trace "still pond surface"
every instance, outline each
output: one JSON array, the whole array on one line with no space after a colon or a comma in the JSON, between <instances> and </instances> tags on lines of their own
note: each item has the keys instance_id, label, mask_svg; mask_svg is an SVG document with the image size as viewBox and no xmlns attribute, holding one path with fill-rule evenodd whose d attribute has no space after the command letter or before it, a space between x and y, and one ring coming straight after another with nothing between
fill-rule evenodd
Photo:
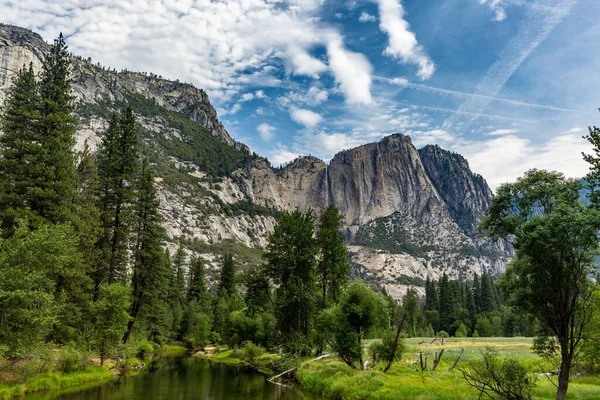
<instances>
[{"instance_id":1,"label":"still pond surface","mask_svg":"<svg viewBox=\"0 0 600 400\"><path fill-rule=\"evenodd\" d=\"M265 376L251 369L235 367L194 358L162 358L151 363L145 370L134 376L124 377L101 386L68 394L37 393L25 397L25 400L158 400L166 399L181 400L269 400L273 399L282 400L313 400L314 398L302 393L298 388L275 385L267 382Z\"/></svg>"}]
</instances>

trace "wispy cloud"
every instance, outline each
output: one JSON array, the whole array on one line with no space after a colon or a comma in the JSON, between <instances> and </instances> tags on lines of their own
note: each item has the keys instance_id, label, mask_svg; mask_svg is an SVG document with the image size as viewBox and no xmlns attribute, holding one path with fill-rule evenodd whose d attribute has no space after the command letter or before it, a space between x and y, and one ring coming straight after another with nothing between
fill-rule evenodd
<instances>
[{"instance_id":1,"label":"wispy cloud","mask_svg":"<svg viewBox=\"0 0 600 400\"><path fill-rule=\"evenodd\" d=\"M519 106L521 106L537 108L563 112L573 112L578 111L573 109L558 107L515 100L474 93L469 93L446 89L431 86L424 84L413 83L404 78L387 78L379 76L373 76L373 79L393 84L399 86L427 92L439 93L445 95L492 101Z\"/></svg>"},{"instance_id":2,"label":"wispy cloud","mask_svg":"<svg viewBox=\"0 0 600 400\"><path fill-rule=\"evenodd\" d=\"M547 5L529 7L517 33L500 54L497 60L488 71L477 87L474 95L466 100L459 108L456 113L446 120L442 126L444 130L451 131L462 118L465 115L482 113L486 108L497 96L508 80L527 58L548 36L561 21L568 15L576 0L550 0ZM463 129L469 127L473 120L467 118L464 122Z\"/></svg>"}]
</instances>

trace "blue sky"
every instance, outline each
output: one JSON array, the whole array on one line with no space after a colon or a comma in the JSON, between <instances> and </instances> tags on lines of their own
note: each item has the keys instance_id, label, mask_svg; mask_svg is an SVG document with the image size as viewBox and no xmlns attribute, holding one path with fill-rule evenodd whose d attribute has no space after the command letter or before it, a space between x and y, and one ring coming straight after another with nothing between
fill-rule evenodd
<instances>
[{"instance_id":1,"label":"blue sky","mask_svg":"<svg viewBox=\"0 0 600 400\"><path fill-rule=\"evenodd\" d=\"M338 151L377 140L394 132L409 134L418 148L432 142L467 156L473 170L484 175L492 187L515 178L531 167L554 169L577 178L588 170L579 153L590 149L581 136L599 120L600 67L600 2L596 0L243 0L216 1L202 0L30 0L0 1L0 21L32 28L49 41L62 30L72 51L112 67L155 72L172 79L180 78L206 90L230 134L277 165L307 153L328 160Z\"/></svg>"}]
</instances>

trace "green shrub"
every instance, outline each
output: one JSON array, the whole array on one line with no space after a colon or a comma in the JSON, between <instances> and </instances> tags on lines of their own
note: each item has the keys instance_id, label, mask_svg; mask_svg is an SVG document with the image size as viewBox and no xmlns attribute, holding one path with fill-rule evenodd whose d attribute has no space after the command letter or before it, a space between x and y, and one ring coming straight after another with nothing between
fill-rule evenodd
<instances>
[{"instance_id":1,"label":"green shrub","mask_svg":"<svg viewBox=\"0 0 600 400\"><path fill-rule=\"evenodd\" d=\"M87 359L85 354L70 346L64 346L61 350L58 360L58 369L63 372L68 373L86 369L87 364Z\"/></svg>"},{"instance_id":2,"label":"green shrub","mask_svg":"<svg viewBox=\"0 0 600 400\"><path fill-rule=\"evenodd\" d=\"M482 359L470 362L465 366L459 368L467 384L480 392L480 399L484 394L490 398L496 398L506 400L519 400L532 399L532 393L537 381L536 377L528 373L527 368L512 355L507 356L502 360L498 355L498 351L491 347L487 347L482 354Z\"/></svg>"},{"instance_id":3,"label":"green shrub","mask_svg":"<svg viewBox=\"0 0 600 400\"><path fill-rule=\"evenodd\" d=\"M463 338L468 336L468 333L466 325L463 323L462 322L456 331L454 336L458 338Z\"/></svg>"},{"instance_id":4,"label":"green shrub","mask_svg":"<svg viewBox=\"0 0 600 400\"><path fill-rule=\"evenodd\" d=\"M243 344L240 354L240 356L243 360L256 367L258 366L258 358L264 354L266 349L253 343L248 341Z\"/></svg>"},{"instance_id":5,"label":"green shrub","mask_svg":"<svg viewBox=\"0 0 600 400\"><path fill-rule=\"evenodd\" d=\"M137 345L136 350L137 356L143 359L149 355L149 354L153 353L154 349L153 345L148 341L142 341Z\"/></svg>"},{"instance_id":6,"label":"green shrub","mask_svg":"<svg viewBox=\"0 0 600 400\"><path fill-rule=\"evenodd\" d=\"M448 338L449 336L449 335L446 331L442 330L437 333L437 337L442 338Z\"/></svg>"}]
</instances>

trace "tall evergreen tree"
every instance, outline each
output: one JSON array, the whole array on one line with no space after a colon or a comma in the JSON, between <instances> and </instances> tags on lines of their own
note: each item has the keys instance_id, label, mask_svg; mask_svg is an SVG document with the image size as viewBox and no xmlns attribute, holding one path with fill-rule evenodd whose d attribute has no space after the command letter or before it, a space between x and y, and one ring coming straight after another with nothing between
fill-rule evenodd
<instances>
[{"instance_id":1,"label":"tall evergreen tree","mask_svg":"<svg viewBox=\"0 0 600 400\"><path fill-rule=\"evenodd\" d=\"M266 270L268 275L276 286L276 315L278 327L285 340L291 338L297 333L307 338L311 325L311 317L315 307L315 300L318 295L315 291L316 285L316 257L318 250L318 245L313 237L314 231L314 220L310 211L304 214L297 210L282 217L270 237L265 256L267 260Z\"/></svg>"},{"instance_id":2,"label":"tall evergreen tree","mask_svg":"<svg viewBox=\"0 0 600 400\"><path fill-rule=\"evenodd\" d=\"M231 295L235 293L236 279L235 263L234 262L232 253L227 253L223 259L223 263L220 274L220 278L219 291L228 295Z\"/></svg>"},{"instance_id":3,"label":"tall evergreen tree","mask_svg":"<svg viewBox=\"0 0 600 400\"><path fill-rule=\"evenodd\" d=\"M139 162L138 141L135 129L135 119L130 107L124 109L120 117L114 114L101 144L98 155L101 206L102 238L100 242L101 254L100 266L96 278L96 286L105 280L110 284L117 280L124 280L128 259L128 250L132 226L132 205L135 198L135 177Z\"/></svg>"},{"instance_id":4,"label":"tall evergreen tree","mask_svg":"<svg viewBox=\"0 0 600 400\"><path fill-rule=\"evenodd\" d=\"M70 61L67 46L61 33L45 56L39 84L41 100L40 123L40 140L44 150L37 162L38 168L43 169L43 178L35 183L37 195L32 204L33 211L48 221L54 223L58 223L71 221L72 215L72 203L75 195L77 176L74 147L75 143L76 120L73 115L74 108L69 71Z\"/></svg>"},{"instance_id":5,"label":"tall evergreen tree","mask_svg":"<svg viewBox=\"0 0 600 400\"><path fill-rule=\"evenodd\" d=\"M428 276L425 284L425 310L439 310L439 303L438 294L435 286L435 282L430 280Z\"/></svg>"},{"instance_id":6,"label":"tall evergreen tree","mask_svg":"<svg viewBox=\"0 0 600 400\"><path fill-rule=\"evenodd\" d=\"M188 302L195 301L206 307L208 298L208 292L206 284L205 271L205 265L201 258L197 257L191 261L189 273L189 283L187 293Z\"/></svg>"},{"instance_id":7,"label":"tall evergreen tree","mask_svg":"<svg viewBox=\"0 0 600 400\"><path fill-rule=\"evenodd\" d=\"M137 183L137 197L135 205L135 226L134 230L135 242L133 249L133 263L131 284L132 288L132 305L130 314L132 318L129 324L127 332L124 337L124 343L128 340L138 317L144 316L164 310L169 291L170 275L170 267L166 262L162 248L166 234L161 224L162 219L159 213L159 203L153 177L146 160L144 160Z\"/></svg>"},{"instance_id":8,"label":"tall evergreen tree","mask_svg":"<svg viewBox=\"0 0 600 400\"><path fill-rule=\"evenodd\" d=\"M491 280L488 275L484 273L481 277L481 289L480 312L487 312L492 311L496 309L496 304L495 289Z\"/></svg>"},{"instance_id":9,"label":"tall evergreen tree","mask_svg":"<svg viewBox=\"0 0 600 400\"><path fill-rule=\"evenodd\" d=\"M44 151L40 139L39 129L41 100L32 64L27 68L21 69L16 76L6 98L0 122L3 133L0 137L0 226L5 237L10 237L15 232L19 219L37 226L41 224L41 218L32 212L37 192L35 188L36 183L43 179L43 166L37 165Z\"/></svg>"},{"instance_id":10,"label":"tall evergreen tree","mask_svg":"<svg viewBox=\"0 0 600 400\"><path fill-rule=\"evenodd\" d=\"M455 298L453 294L453 290L448 277L445 273L439 283L440 320L440 322L442 329L448 329L451 325L453 321L453 317L454 305Z\"/></svg>"},{"instance_id":11,"label":"tall evergreen tree","mask_svg":"<svg viewBox=\"0 0 600 400\"><path fill-rule=\"evenodd\" d=\"M343 289L348 281L350 269L347 250L344 244L344 238L339 232L343 222L343 217L336 206L330 205L321 213L318 227L317 240L321 254L317 267L319 283L321 290L321 307L325 308L332 304L336 303Z\"/></svg>"}]
</instances>

